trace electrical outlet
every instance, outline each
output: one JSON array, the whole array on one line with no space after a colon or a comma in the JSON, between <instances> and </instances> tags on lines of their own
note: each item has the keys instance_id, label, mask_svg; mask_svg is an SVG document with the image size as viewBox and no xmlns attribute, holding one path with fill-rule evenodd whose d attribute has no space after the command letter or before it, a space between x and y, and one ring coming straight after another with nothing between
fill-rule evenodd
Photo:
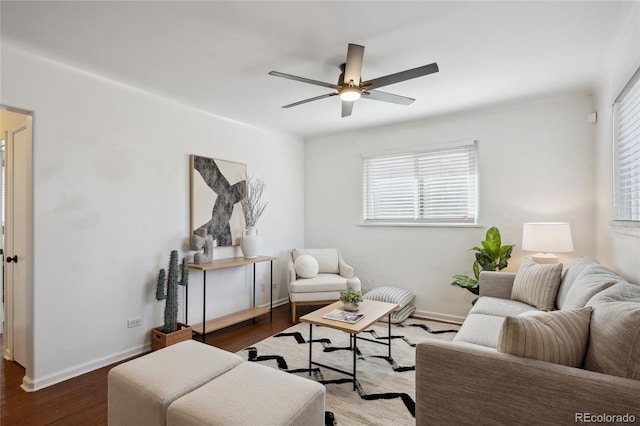
<instances>
[{"instance_id":1,"label":"electrical outlet","mask_svg":"<svg viewBox=\"0 0 640 426\"><path fill-rule=\"evenodd\" d=\"M277 283L275 282L272 283L272 288L275 289L277 288Z\"/></svg>"},{"instance_id":2,"label":"electrical outlet","mask_svg":"<svg viewBox=\"0 0 640 426\"><path fill-rule=\"evenodd\" d=\"M139 318L135 319L132 319L127 321L127 327L130 328L137 327L141 325L141 319Z\"/></svg>"}]
</instances>

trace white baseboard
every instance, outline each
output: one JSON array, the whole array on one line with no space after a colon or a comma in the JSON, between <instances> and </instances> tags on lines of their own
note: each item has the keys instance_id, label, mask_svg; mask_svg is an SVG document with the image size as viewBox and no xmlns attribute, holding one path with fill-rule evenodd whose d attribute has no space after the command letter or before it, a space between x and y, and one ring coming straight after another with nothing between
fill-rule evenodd
<instances>
[{"instance_id":1,"label":"white baseboard","mask_svg":"<svg viewBox=\"0 0 640 426\"><path fill-rule=\"evenodd\" d=\"M88 362L35 380L27 376L23 377L22 389L28 392L33 392L81 375L95 370L118 362L150 351L151 349L150 344L146 344L122 352Z\"/></svg>"},{"instance_id":2,"label":"white baseboard","mask_svg":"<svg viewBox=\"0 0 640 426\"><path fill-rule=\"evenodd\" d=\"M457 324L462 324L465 318L466 317L460 316L452 315L433 312L417 310L411 315L413 316L428 319L450 323Z\"/></svg>"}]
</instances>

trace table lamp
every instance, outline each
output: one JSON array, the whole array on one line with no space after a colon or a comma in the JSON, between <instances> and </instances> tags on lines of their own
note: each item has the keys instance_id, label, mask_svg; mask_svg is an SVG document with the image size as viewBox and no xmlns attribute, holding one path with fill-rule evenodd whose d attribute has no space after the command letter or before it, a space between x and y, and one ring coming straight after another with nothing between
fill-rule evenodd
<instances>
[{"instance_id":1,"label":"table lamp","mask_svg":"<svg viewBox=\"0 0 640 426\"><path fill-rule=\"evenodd\" d=\"M532 256L532 260L538 263L558 263L558 256L552 253L569 252L573 251L573 247L570 226L570 224L565 222L538 222L534 223L526 223L523 225L522 250L537 252Z\"/></svg>"}]
</instances>

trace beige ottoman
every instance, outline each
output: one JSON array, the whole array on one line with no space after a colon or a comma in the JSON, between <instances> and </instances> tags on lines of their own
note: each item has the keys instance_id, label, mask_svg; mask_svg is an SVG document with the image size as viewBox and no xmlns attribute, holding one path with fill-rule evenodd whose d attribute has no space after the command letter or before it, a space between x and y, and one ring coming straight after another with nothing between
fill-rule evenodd
<instances>
[{"instance_id":1,"label":"beige ottoman","mask_svg":"<svg viewBox=\"0 0 640 426\"><path fill-rule=\"evenodd\" d=\"M111 369L108 375L108 422L109 426L128 425L152 425L165 426L167 408L172 402L242 363L242 358L229 352L191 340L179 343L122 364Z\"/></svg>"},{"instance_id":2,"label":"beige ottoman","mask_svg":"<svg viewBox=\"0 0 640 426\"><path fill-rule=\"evenodd\" d=\"M169 407L167 417L169 426L215 425L234 426L262 426L281 425L324 426L325 387L314 381L250 362L244 362L218 378L173 402Z\"/></svg>"}]
</instances>

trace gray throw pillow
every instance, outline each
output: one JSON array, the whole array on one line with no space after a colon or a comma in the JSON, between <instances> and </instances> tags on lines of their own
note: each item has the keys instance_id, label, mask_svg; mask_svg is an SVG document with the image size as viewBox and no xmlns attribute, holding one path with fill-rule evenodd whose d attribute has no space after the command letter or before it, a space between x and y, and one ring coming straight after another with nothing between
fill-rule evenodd
<instances>
[{"instance_id":1,"label":"gray throw pillow","mask_svg":"<svg viewBox=\"0 0 640 426\"><path fill-rule=\"evenodd\" d=\"M559 263L553 264L539 264L527 258L524 258L515 276L512 290L511 299L520 301L534 306L540 310L547 311L553 310L555 306L555 300L560 282L563 264Z\"/></svg>"},{"instance_id":2,"label":"gray throw pillow","mask_svg":"<svg viewBox=\"0 0 640 426\"><path fill-rule=\"evenodd\" d=\"M572 261L567 267L562 276L556 299L556 309L562 309L567 293L577 277L588 266L600 264L596 260L585 256L581 256Z\"/></svg>"},{"instance_id":3,"label":"gray throw pillow","mask_svg":"<svg viewBox=\"0 0 640 426\"><path fill-rule=\"evenodd\" d=\"M640 286L622 281L594 296L588 303L593 309L591 321L590 336L584 367L589 370L632 379L640 380Z\"/></svg>"},{"instance_id":4,"label":"gray throw pillow","mask_svg":"<svg viewBox=\"0 0 640 426\"><path fill-rule=\"evenodd\" d=\"M591 298L598 293L623 280L617 274L605 266L597 264L588 266L577 276L566 295L564 302L562 304L561 309L575 309L584 307Z\"/></svg>"}]
</instances>

